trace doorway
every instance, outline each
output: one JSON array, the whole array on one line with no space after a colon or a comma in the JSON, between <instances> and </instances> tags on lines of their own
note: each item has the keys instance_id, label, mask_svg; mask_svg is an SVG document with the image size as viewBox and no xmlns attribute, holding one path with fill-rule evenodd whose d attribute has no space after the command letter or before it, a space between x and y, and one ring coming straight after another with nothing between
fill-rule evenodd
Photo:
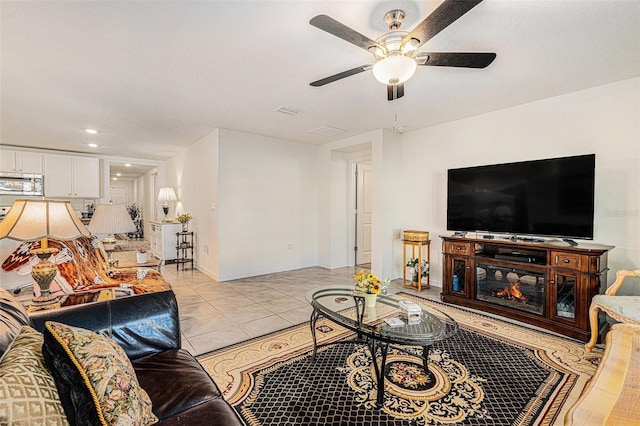
<instances>
[{"instance_id":1,"label":"doorway","mask_svg":"<svg viewBox=\"0 0 640 426\"><path fill-rule=\"evenodd\" d=\"M114 204L124 205L138 212L136 216L139 220L141 229L138 230L139 235L149 235L150 229L149 220L155 219L155 192L154 185L156 182L159 164L155 161L146 161L144 160L138 163L130 163L111 161L109 163L109 200Z\"/></svg>"},{"instance_id":2,"label":"doorway","mask_svg":"<svg viewBox=\"0 0 640 426\"><path fill-rule=\"evenodd\" d=\"M355 164L355 237L354 239L356 243L354 248L355 264L359 266L371 265L372 229L372 164L368 161Z\"/></svg>"}]
</instances>

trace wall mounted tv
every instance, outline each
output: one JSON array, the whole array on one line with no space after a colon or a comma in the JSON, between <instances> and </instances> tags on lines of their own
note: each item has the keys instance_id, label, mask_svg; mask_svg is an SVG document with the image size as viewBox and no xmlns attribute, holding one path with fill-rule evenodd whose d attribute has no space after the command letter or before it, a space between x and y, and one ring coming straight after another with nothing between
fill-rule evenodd
<instances>
[{"instance_id":1,"label":"wall mounted tv","mask_svg":"<svg viewBox=\"0 0 640 426\"><path fill-rule=\"evenodd\" d=\"M448 170L447 229L453 231L480 231L496 233L520 234L588 239L593 239L595 162L595 154L455 169Z\"/></svg>"}]
</instances>

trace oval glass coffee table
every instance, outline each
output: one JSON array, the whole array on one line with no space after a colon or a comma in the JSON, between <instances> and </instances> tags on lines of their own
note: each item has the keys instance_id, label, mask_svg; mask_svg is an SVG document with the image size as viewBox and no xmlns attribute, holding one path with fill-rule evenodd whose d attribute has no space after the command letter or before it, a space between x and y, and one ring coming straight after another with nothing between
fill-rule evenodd
<instances>
[{"instance_id":1,"label":"oval glass coffee table","mask_svg":"<svg viewBox=\"0 0 640 426\"><path fill-rule=\"evenodd\" d=\"M375 307L369 308L365 306L363 294L354 292L354 286L331 286L310 290L306 295L306 299L313 307L310 321L310 325L314 348L313 357L317 355L317 348L328 344L347 343L365 343L371 354L378 386L377 403L380 407L384 400L384 377L387 354L390 345L411 346L422 347L423 367L428 374L428 358L431 345L451 337L457 333L459 328L455 320L445 313L437 309L423 306L421 312L409 319L400 306L400 302L410 299L395 295L379 295ZM318 345L316 334L316 322L323 317L339 325L356 332L358 339L338 341ZM396 317L402 324L392 326L384 320ZM402 351L403 347L396 347Z\"/></svg>"}]
</instances>

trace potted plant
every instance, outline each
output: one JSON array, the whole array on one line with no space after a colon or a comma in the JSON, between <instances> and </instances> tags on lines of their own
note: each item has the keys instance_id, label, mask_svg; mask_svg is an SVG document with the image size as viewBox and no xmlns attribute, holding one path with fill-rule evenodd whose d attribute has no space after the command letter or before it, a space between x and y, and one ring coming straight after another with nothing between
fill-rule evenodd
<instances>
[{"instance_id":1,"label":"potted plant","mask_svg":"<svg viewBox=\"0 0 640 426\"><path fill-rule=\"evenodd\" d=\"M136 252L136 259L138 264L143 264L147 262L147 252L145 248L139 248Z\"/></svg>"},{"instance_id":2,"label":"potted plant","mask_svg":"<svg viewBox=\"0 0 640 426\"><path fill-rule=\"evenodd\" d=\"M412 276L412 282L418 282L418 258L410 258L407 262L406 266L410 275ZM421 271L421 279L427 276L429 272L429 265L426 260L422 260Z\"/></svg>"},{"instance_id":3,"label":"potted plant","mask_svg":"<svg viewBox=\"0 0 640 426\"><path fill-rule=\"evenodd\" d=\"M182 232L187 232L188 230L188 223L192 218L192 216L188 213L182 213L175 219L182 224Z\"/></svg>"}]
</instances>

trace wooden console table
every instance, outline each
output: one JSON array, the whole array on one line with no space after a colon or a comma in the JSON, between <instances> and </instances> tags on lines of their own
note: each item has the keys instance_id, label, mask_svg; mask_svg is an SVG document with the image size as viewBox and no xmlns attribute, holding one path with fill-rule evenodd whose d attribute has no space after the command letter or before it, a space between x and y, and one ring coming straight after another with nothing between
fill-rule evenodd
<instances>
[{"instance_id":1,"label":"wooden console table","mask_svg":"<svg viewBox=\"0 0 640 426\"><path fill-rule=\"evenodd\" d=\"M443 279L441 299L446 302L461 305L504 316L585 341L589 339L590 331L588 317L588 308L593 297L603 291L606 285L607 261L607 252L614 247L605 245L583 244L573 247L562 241L556 240L544 242L503 239L470 238L458 236L440 236L443 240ZM478 284L487 285L489 270L493 271L494 276L500 275L505 279L507 275L513 275L525 285L535 279L536 285L545 286L538 296L542 298L535 311L523 309L519 301L500 304L493 297L478 297L479 293Z\"/></svg>"}]
</instances>

